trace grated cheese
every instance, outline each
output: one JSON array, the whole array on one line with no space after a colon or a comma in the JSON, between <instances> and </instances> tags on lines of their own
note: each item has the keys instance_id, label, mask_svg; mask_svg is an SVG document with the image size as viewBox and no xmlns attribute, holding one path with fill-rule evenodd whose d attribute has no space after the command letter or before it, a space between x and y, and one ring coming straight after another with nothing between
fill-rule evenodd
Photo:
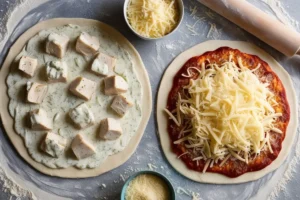
<instances>
[{"instance_id":1,"label":"grated cheese","mask_svg":"<svg viewBox=\"0 0 300 200\"><path fill-rule=\"evenodd\" d=\"M184 87L188 95L178 95L177 108L171 112L165 109L169 116L178 126L182 127L179 139L174 144L184 143L187 149L191 149L193 153L192 160L198 163L199 159L205 162L203 173L209 168L213 167L217 162L221 167L230 159L236 159L249 164L250 159L258 155L263 151L269 150L272 153L270 130L281 135L282 131L279 128L275 127L276 121L283 113L277 113L272 106L278 104L273 93L268 89L269 83L262 83L254 73L261 65L259 64L253 71L244 66L241 58L237 59L237 65L232 60L232 54L229 60L220 65L208 62L201 63L201 69L194 67L188 68L186 74L182 74L183 77L192 77L195 73L199 73L198 79L190 79L190 84Z\"/></svg>"},{"instance_id":2,"label":"grated cheese","mask_svg":"<svg viewBox=\"0 0 300 200\"><path fill-rule=\"evenodd\" d=\"M127 10L127 17L130 24L133 29L138 33L145 37L154 38L158 38L163 36L171 32L175 28L178 23L179 17L179 11L175 0L130 0Z\"/></svg>"},{"instance_id":3,"label":"grated cheese","mask_svg":"<svg viewBox=\"0 0 300 200\"><path fill-rule=\"evenodd\" d=\"M167 185L164 180L163 180L157 176L150 174L142 174L133 179L129 184L126 193L126 200L163 200L170 199L170 195L168 186Z\"/></svg>"}]
</instances>

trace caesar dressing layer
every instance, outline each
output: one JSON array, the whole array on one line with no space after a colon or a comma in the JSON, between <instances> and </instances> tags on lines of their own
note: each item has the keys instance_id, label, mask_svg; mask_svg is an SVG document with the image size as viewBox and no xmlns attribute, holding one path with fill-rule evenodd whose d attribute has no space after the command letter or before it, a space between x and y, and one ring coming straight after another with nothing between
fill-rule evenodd
<instances>
[{"instance_id":1,"label":"caesar dressing layer","mask_svg":"<svg viewBox=\"0 0 300 200\"><path fill-rule=\"evenodd\" d=\"M65 25L65 26L53 28L39 32L38 34L29 40L27 44L16 58L11 67L11 71L7 78L8 93L10 98L9 111L14 120L14 126L17 133L22 136L29 153L33 159L51 168L66 168L70 166L74 166L80 168L94 168L100 165L109 156L123 150L135 133L141 120L141 109L142 91L140 83L135 73L133 63L129 54L122 48L122 44L116 43L110 35L97 27L89 26ZM117 59L114 72L109 75L116 74L122 76L127 82L129 86L128 90L124 95L133 102L134 106L129 109L126 115L122 118L111 109L110 105L114 97L104 95L103 90L103 77L97 76L89 71L93 57L85 57L75 51L75 43L77 38L83 31L97 37L100 42L100 47L99 51L114 57ZM34 131L30 129L26 120L27 113L38 108L42 108L47 112L47 116L53 120L53 127L52 131L67 139L67 147L63 155L58 158L53 158L41 151L40 146L46 131ZM68 67L68 79L67 83L47 83L45 73L45 63L49 61L60 60L57 58L45 53L45 43L47 36L51 33L66 34L70 39L68 50L66 54L61 60L67 63ZM82 103L85 102L94 114L96 123L92 126L81 130L75 128L68 116L68 111ZM70 82L79 76L82 76L96 82L97 86L96 92L89 101L85 101L71 94L68 89ZM99 127L100 120L110 117L120 120L123 131L122 136L116 140L112 141L103 140L98 137ZM77 160L70 147L71 140L79 133L83 135L96 147L96 154L90 157L81 160ZM48 84L48 92L46 97L41 104L37 105L26 102L26 85L27 81L36 81L40 83ZM18 61L22 55L34 57L38 59L38 68L33 78L25 78L18 70Z\"/></svg>"}]
</instances>

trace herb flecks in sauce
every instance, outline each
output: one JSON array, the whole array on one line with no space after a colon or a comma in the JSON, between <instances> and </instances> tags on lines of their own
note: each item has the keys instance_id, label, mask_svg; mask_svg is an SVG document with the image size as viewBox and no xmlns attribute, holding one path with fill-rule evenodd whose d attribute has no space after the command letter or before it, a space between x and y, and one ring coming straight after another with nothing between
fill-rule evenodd
<instances>
[{"instance_id":1,"label":"herb flecks in sauce","mask_svg":"<svg viewBox=\"0 0 300 200\"><path fill-rule=\"evenodd\" d=\"M26 146L31 157L35 160L51 168L66 168L70 166L75 166L78 168L94 168L100 165L108 156L123 150L128 143L130 139L135 133L141 119L141 111L140 109L142 93L141 86L134 71L130 54L107 33L100 30L96 27L80 27L76 25L65 25L65 26L44 30L29 40L26 46L17 57L18 58L23 55L28 56L35 56L38 60L39 66L35 75L30 81L35 81L45 83L46 78L43 74L44 67L44 63L50 61L57 59L52 56L44 53L40 45L50 33L62 33L70 37L70 41L75 41L82 31L88 32L92 35L97 37L101 43L100 51L109 55L114 56L117 60L115 69L116 73L126 74L126 79L130 88L125 95L129 97L137 104L129 110L127 115L120 119L123 130L125 130L122 137L114 141L105 141L98 138L99 123L101 119L109 117L116 117L114 113L110 112L105 106L110 104L111 96L105 96L100 89L101 77L95 75L89 72L89 64L92 58L85 58L78 54L70 45L66 54L62 60L68 64L68 83L55 83L49 84L48 94L41 105L34 105L26 103L19 95L24 89L24 85L29 80L18 73L10 73L7 80L8 92L11 100L9 106L9 110L15 121L14 125L16 132L24 138ZM44 132L34 131L24 126L24 119L28 111L39 108L40 107L44 109L50 119L60 118L55 120L53 132L62 136L68 140L66 149L68 149L71 141L77 133L81 133L96 147L97 153L92 157L80 160L76 160L65 153L58 158L53 158L40 151L38 147ZM80 130L71 125L67 116L70 109L73 108L83 102L81 99L74 96L68 92L69 82L78 76L82 76L97 82L97 89L95 94L88 103L95 117L96 125ZM59 117L54 116L59 113Z\"/></svg>"}]
</instances>

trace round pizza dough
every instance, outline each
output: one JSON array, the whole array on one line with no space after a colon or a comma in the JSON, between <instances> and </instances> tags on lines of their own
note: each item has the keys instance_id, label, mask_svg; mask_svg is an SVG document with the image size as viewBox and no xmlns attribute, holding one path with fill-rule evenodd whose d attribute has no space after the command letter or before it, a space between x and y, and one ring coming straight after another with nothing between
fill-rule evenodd
<instances>
[{"instance_id":1,"label":"round pizza dough","mask_svg":"<svg viewBox=\"0 0 300 200\"><path fill-rule=\"evenodd\" d=\"M232 41L212 40L197 45L180 54L170 65L167 70L166 70L161 82L158 94L157 103L157 121L160 140L165 156L170 163L179 173L188 178L198 182L221 184L233 184L247 182L259 179L260 178L278 168L284 161L287 157L290 150L293 144L296 133L298 120L296 92L293 87L292 81L289 75L285 70L275 59L259 48L252 44L239 41ZM166 108L169 91L171 90L174 76L190 57L198 56L208 51L212 51L224 46L225 46L237 49L242 52L259 56L260 58L268 63L281 80L286 90L287 99L289 103L291 113L290 114L291 118L286 132L286 136L282 144L282 148L278 157L269 165L265 168L259 171L251 172L246 173L236 178L230 178L221 174L208 172L203 173L188 169L183 161L176 156L178 155L172 152L170 138L167 129L167 116L162 109Z\"/></svg>"},{"instance_id":2,"label":"round pizza dough","mask_svg":"<svg viewBox=\"0 0 300 200\"><path fill-rule=\"evenodd\" d=\"M54 176L69 178L81 178L97 176L113 169L121 165L129 159L137 147L142 137L151 113L152 107L152 99L150 81L147 72L139 54L136 50L126 38L113 28L99 21L89 19L73 18L57 18L38 23L23 34L19 38L11 48L5 60L0 72L0 93L3 94L0 104L0 109L1 119L7 134L20 155L33 167L42 173ZM42 30L60 26L67 24L72 24L82 26L96 26L108 33L131 55L139 81L141 84L143 93L142 100L142 119L136 132L127 146L123 151L108 157L100 167L91 169L79 169L74 167L70 167L65 169L55 169L49 168L44 165L33 160L28 153L23 140L15 131L13 127L14 121L8 111L9 98L7 92L6 78L10 71L10 66L17 55L22 49L29 39Z\"/></svg>"}]
</instances>

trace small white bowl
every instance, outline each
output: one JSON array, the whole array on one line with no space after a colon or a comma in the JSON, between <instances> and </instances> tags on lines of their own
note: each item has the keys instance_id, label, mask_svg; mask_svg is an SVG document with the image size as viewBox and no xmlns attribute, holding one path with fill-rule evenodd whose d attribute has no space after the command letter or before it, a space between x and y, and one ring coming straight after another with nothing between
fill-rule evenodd
<instances>
[{"instance_id":1,"label":"small white bowl","mask_svg":"<svg viewBox=\"0 0 300 200\"><path fill-rule=\"evenodd\" d=\"M141 35L132 28L127 18L127 9L128 5L131 0L125 0L123 8L123 12L125 20L129 28L139 37L146 40L152 40L161 39L166 37L170 35L176 31L180 25L184 17L184 7L183 0L176 0L178 5L179 11L179 21L176 27L169 33L161 37L155 38L146 37Z\"/></svg>"}]
</instances>

